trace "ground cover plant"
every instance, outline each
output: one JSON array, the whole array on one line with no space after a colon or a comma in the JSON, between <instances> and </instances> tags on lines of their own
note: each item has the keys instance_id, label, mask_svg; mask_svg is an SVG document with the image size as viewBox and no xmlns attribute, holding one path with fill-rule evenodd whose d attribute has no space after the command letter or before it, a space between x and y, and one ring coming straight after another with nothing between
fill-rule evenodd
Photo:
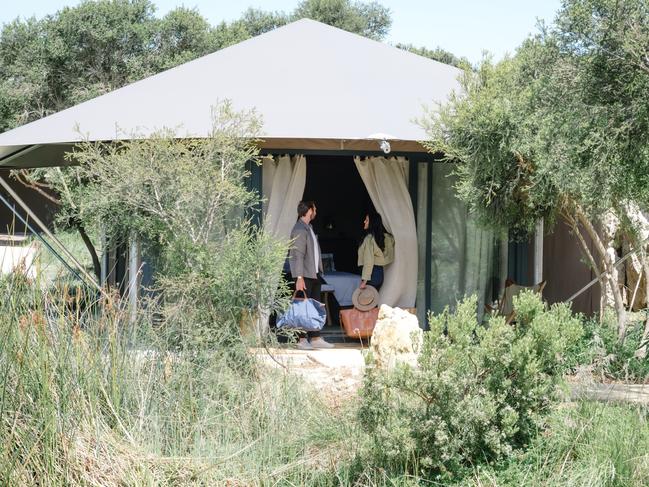
<instances>
[{"instance_id":1,"label":"ground cover plant","mask_svg":"<svg viewBox=\"0 0 649 487\"><path fill-rule=\"evenodd\" d=\"M617 338L613 319L606 314L602 320L598 317L586 321L582 339L581 350L575 357L575 370L582 368L591 373L597 378L603 381L621 381L630 383L645 384L649 382L649 357L639 354L637 343L644 344L645 339L644 334L646 325L644 312L633 314L629 321L626 341L620 342Z\"/></svg>"},{"instance_id":2,"label":"ground cover plant","mask_svg":"<svg viewBox=\"0 0 649 487\"><path fill-rule=\"evenodd\" d=\"M553 409L546 420L546 427L542 434L535 437L525 451L519 451L491 465L475 465L467 470L467 475L455 481L436 479L416 474L390 473L383 469L370 469L368 460L365 464L366 470L351 479L361 479L356 485L350 481L348 485L395 486L508 487L623 487L644 487L649 481L649 455L647 449L649 438L649 409L645 406L608 403L595 403L584 400L572 403L564 403Z\"/></svg>"},{"instance_id":3,"label":"ground cover plant","mask_svg":"<svg viewBox=\"0 0 649 487\"><path fill-rule=\"evenodd\" d=\"M356 416L357 404L352 400L346 409L329 409L317 393L293 375L260 367L246 358L243 341L230 338L227 347L240 353L226 353L214 342L212 350L178 351L165 336L170 327L160 327L157 314L143 308L134 323L129 309L118 301L95 303L97 307L63 306L67 301L18 275L2 279L0 307L0 367L2 394L0 401L0 476L8 485L310 485L402 486L454 484L450 478L442 480L422 470L415 473L413 467L421 464L413 450L410 458L394 457L393 443L384 443L378 453L374 435ZM533 435L526 450L512 449L512 454L485 466L467 465L456 485L642 486L649 477L647 409L620 405L581 403L554 406L541 400L545 407L542 435ZM463 413L453 410L467 427L460 437L471 447L477 422L470 420L475 408ZM426 453L438 461L460 444L452 441ZM413 438L396 429L388 438L404 440L400 448L414 446ZM553 391L554 378L537 381L534 391ZM468 401L449 394L450 409ZM554 366L542 359L534 366L551 370ZM392 400L374 406L393 407ZM395 427L394 419L383 426ZM401 408L397 414L414 411Z\"/></svg>"},{"instance_id":4,"label":"ground cover plant","mask_svg":"<svg viewBox=\"0 0 649 487\"><path fill-rule=\"evenodd\" d=\"M0 348L3 394L0 405L3 445L0 469L3 480L20 485L64 485L215 484L233 478L246 485L278 477L302 480L312 475L306 465L326 457L328 450L317 451L322 439L332 435L319 400L293 376L258 370L238 330L242 319L258 311L281 307L284 287L275 278L285 258L286 244L253 227L246 214L259 200L245 185L246 165L255 159L254 130L258 122L252 114L232 112L226 103L215 110L215 131L203 140L179 141L167 132L145 139L115 144L81 144L71 156L78 165L62 170L64 182L68 176L77 181L61 211L60 218L77 217L87 228L102 229L111 244L137 239L143 247L157 254L152 297L133 310L112 288L98 294L69 279L66 285L50 285L50 279L31 281L18 272L0 281L0 328L3 338Z\"/></svg>"},{"instance_id":5,"label":"ground cover plant","mask_svg":"<svg viewBox=\"0 0 649 487\"><path fill-rule=\"evenodd\" d=\"M165 130L148 137L110 143L81 143L67 157L76 164L61 172L72 175L57 180L61 185L67 180L78 181L69 190L69 197L59 210L59 220L77 219L96 233L103 232L109 247L127 246L136 241L152 264L153 276L148 292L157 298L161 311L174 325L174 334L169 335L177 347L204 348L229 336L235 336L241 323L246 317L271 312L285 305L287 296L285 283L276 278L284 262L288 242L274 238L250 222L259 202L259 194L247 187L248 165L257 163L259 150L256 144L260 121L253 111L236 112L227 101L213 108L213 129L206 137L199 139L178 139L173 131Z\"/></svg>"}]
</instances>

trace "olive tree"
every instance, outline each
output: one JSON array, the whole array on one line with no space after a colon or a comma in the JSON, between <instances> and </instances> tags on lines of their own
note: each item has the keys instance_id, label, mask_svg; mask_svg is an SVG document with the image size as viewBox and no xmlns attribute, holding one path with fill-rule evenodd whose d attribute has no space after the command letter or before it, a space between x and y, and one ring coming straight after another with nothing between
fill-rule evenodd
<instances>
[{"instance_id":1,"label":"olive tree","mask_svg":"<svg viewBox=\"0 0 649 487\"><path fill-rule=\"evenodd\" d=\"M642 242L637 214L647 209L649 164L649 106L646 102L649 76L646 54L649 45L648 12L645 1L566 0L553 29L544 28L539 35L524 42L514 56L499 63L486 59L474 73L465 73L462 83L463 92L455 94L437 115L431 115L423 122L430 134L430 149L442 151L457 163L459 194L484 223L523 234L531 232L540 217L552 222L561 217L572 227L587 260L601 280L603 293L617 313L619 339L624 340L626 321L625 301L614 267L617 255L613 248L616 238L626 234L630 248L641 251ZM594 244L594 253L586 243L589 237Z\"/></svg>"},{"instance_id":2,"label":"olive tree","mask_svg":"<svg viewBox=\"0 0 649 487\"><path fill-rule=\"evenodd\" d=\"M235 112L228 102L213 108L213 130L203 138L179 139L173 131L166 130L144 137L133 133L116 142L83 142L67 155L71 166L62 170L79 181L70 190L70 198L61 206L60 219L78 219L86 228L103 230L112 244L136 237L155 262L153 288L161 298L163 322L170 327L170 337L177 346L210 346L224 341L221 331L236 338L240 321L260 312L280 308L284 303L283 284L277 281L287 250L287 243L271 237L251 222L249 216L259 202L259 194L246 186L247 164L258 160L257 136L261 124L254 111Z\"/></svg>"}]
</instances>

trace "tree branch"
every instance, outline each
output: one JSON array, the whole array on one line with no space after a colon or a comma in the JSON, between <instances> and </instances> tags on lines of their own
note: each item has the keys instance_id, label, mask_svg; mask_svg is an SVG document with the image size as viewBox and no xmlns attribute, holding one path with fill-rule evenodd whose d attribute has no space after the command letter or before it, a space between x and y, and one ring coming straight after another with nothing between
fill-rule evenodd
<instances>
[{"instance_id":1,"label":"tree branch","mask_svg":"<svg viewBox=\"0 0 649 487\"><path fill-rule=\"evenodd\" d=\"M609 255L602 241L600 236L590 221L581 208L577 205L575 209L576 214L579 221L586 230L594 244L601 258L604 265L606 278L610 287L613 295L618 324L618 340L623 343L626 332L626 311L618 284L614 276L614 268Z\"/></svg>"},{"instance_id":2,"label":"tree branch","mask_svg":"<svg viewBox=\"0 0 649 487\"><path fill-rule=\"evenodd\" d=\"M16 180L20 182L22 185L35 191L53 203L57 205L61 205L61 201L48 192L42 188L46 188L51 190L53 189L51 185L43 183L40 183L30 178L26 170L22 169L23 170L15 171L13 174Z\"/></svg>"},{"instance_id":3,"label":"tree branch","mask_svg":"<svg viewBox=\"0 0 649 487\"><path fill-rule=\"evenodd\" d=\"M96 277L97 277L97 282L101 284L101 268L100 261L97 254L96 250L93 244L81 222L77 220L73 223L80 235L89 253L90 253L93 265L93 269Z\"/></svg>"}]
</instances>

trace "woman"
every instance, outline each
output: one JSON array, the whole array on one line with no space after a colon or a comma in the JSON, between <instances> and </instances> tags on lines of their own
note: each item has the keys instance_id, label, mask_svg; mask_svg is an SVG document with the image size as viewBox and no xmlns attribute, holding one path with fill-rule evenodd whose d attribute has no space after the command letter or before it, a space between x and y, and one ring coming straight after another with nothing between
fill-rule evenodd
<instances>
[{"instance_id":1,"label":"woman","mask_svg":"<svg viewBox=\"0 0 649 487\"><path fill-rule=\"evenodd\" d=\"M384 267L394 261L394 237L389 233L387 233L383 226L381 216L375 212L370 212L365 217L363 225L365 235L358 250L358 265L362 267L362 277L360 288L365 288L369 283L379 291L383 283L384 275Z\"/></svg>"}]
</instances>

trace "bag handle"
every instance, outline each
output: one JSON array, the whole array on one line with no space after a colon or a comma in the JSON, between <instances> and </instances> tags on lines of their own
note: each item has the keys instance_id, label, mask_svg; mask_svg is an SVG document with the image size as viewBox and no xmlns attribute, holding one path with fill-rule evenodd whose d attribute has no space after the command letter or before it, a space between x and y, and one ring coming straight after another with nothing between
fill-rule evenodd
<instances>
[{"instance_id":1,"label":"bag handle","mask_svg":"<svg viewBox=\"0 0 649 487\"><path fill-rule=\"evenodd\" d=\"M304 300L308 299L308 294L307 296L306 290L296 290L294 291L292 299L294 300L298 299L300 300ZM298 298L297 295L298 293L302 293L303 295L303 297L302 298Z\"/></svg>"}]
</instances>

